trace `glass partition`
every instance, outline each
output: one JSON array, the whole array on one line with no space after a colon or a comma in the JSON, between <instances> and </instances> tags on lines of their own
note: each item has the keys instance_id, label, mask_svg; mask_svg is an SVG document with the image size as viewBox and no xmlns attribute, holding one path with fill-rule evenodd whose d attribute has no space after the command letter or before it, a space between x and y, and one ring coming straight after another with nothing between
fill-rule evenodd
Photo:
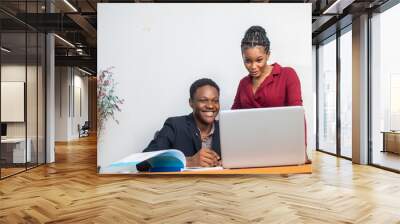
<instances>
[{"instance_id":1,"label":"glass partition","mask_svg":"<svg viewBox=\"0 0 400 224\"><path fill-rule=\"evenodd\" d=\"M37 161L39 165L45 163L46 156L45 147L45 100L45 95L46 91L45 90L46 86L45 82L46 80L45 76L46 54L45 50L46 41L44 33L38 33L38 63L37 67L38 71L37 78L37 103L38 101L37 110L37 127L38 131L37 136L37 146L38 148L37 153L38 153L37 157Z\"/></svg>"},{"instance_id":2,"label":"glass partition","mask_svg":"<svg viewBox=\"0 0 400 224\"><path fill-rule=\"evenodd\" d=\"M13 13L7 14L0 12L0 44L1 48L0 65L1 96L0 101L1 136L0 153L0 177L1 179L39 165L45 163L45 77L46 43L45 34L33 27L13 17ZM0 7L13 11L16 17L24 16L24 13L45 13L45 1L0 1ZM38 18L33 16L33 19Z\"/></svg>"},{"instance_id":3,"label":"glass partition","mask_svg":"<svg viewBox=\"0 0 400 224\"><path fill-rule=\"evenodd\" d=\"M27 164L28 168L33 167L37 165L38 151L37 137L38 127L37 121L38 113L38 104L37 100L38 94L37 82L38 78L38 47L37 49L38 41L38 36L36 32L28 32L27 35L27 79L26 83L27 87L27 97L26 101L27 119L27 151L30 151L30 159Z\"/></svg>"},{"instance_id":4,"label":"glass partition","mask_svg":"<svg viewBox=\"0 0 400 224\"><path fill-rule=\"evenodd\" d=\"M27 55L26 40L26 32L17 32L15 33L1 33L1 44L2 48L1 57L1 104L0 108L1 112L1 121L3 128L1 143L1 176L4 177L26 170L26 162L31 162L31 151L27 151L26 136L26 80L27 69L26 62Z\"/></svg>"}]
</instances>

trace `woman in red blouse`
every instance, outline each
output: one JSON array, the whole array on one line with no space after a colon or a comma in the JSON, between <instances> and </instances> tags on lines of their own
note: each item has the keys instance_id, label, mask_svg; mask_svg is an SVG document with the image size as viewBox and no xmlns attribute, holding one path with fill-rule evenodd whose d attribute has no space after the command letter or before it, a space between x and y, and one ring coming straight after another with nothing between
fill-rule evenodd
<instances>
[{"instance_id":1,"label":"woman in red blouse","mask_svg":"<svg viewBox=\"0 0 400 224\"><path fill-rule=\"evenodd\" d=\"M302 106L303 102L301 94L301 87L299 79L294 69L289 67L283 67L276 63L269 65L267 64L270 54L270 42L264 29L260 26L251 26L246 32L241 44L242 55L245 66L249 73L248 75L241 79L232 107L232 109L262 108L269 107L296 106ZM307 152L306 155L306 160L308 164L310 161L307 157ZM307 135L305 135L305 142L307 146ZM305 123L305 134L306 132L306 121Z\"/></svg>"},{"instance_id":2,"label":"woman in red blouse","mask_svg":"<svg viewBox=\"0 0 400 224\"><path fill-rule=\"evenodd\" d=\"M282 67L277 63L269 65L267 63L270 53L270 42L264 29L259 26L251 26L246 32L241 44L242 55L245 66L249 73L249 74L242 79L239 84L232 109L240 109L253 108L270 107L293 106L302 106L301 88L299 79L294 69L287 67Z\"/></svg>"}]
</instances>

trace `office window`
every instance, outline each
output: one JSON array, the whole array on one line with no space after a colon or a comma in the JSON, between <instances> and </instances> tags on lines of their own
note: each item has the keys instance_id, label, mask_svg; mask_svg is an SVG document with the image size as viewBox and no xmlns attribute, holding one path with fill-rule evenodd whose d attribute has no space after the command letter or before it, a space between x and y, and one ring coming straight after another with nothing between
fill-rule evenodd
<instances>
[{"instance_id":1,"label":"office window","mask_svg":"<svg viewBox=\"0 0 400 224\"><path fill-rule=\"evenodd\" d=\"M372 42L371 56L372 62L371 85L371 107L372 109L371 114L372 126L371 124L372 144L372 163L378 165L393 169L400 170L400 76L399 56L400 48L400 34L398 31L398 21L400 21L400 4L398 4L382 13L373 15L371 20Z\"/></svg>"},{"instance_id":2,"label":"office window","mask_svg":"<svg viewBox=\"0 0 400 224\"><path fill-rule=\"evenodd\" d=\"M390 126L390 130L400 130L400 79L400 73L396 74L391 74L390 79Z\"/></svg>"},{"instance_id":3,"label":"office window","mask_svg":"<svg viewBox=\"0 0 400 224\"><path fill-rule=\"evenodd\" d=\"M351 29L345 33L340 36L340 108L341 134L340 132L341 145L340 149L341 155L350 158L352 157L352 34Z\"/></svg>"},{"instance_id":4,"label":"office window","mask_svg":"<svg viewBox=\"0 0 400 224\"><path fill-rule=\"evenodd\" d=\"M318 145L319 149L328 152L332 153L336 153L336 41L334 37L333 40L319 46L318 51L318 62L319 66L318 73L318 114L319 118L318 127Z\"/></svg>"}]
</instances>

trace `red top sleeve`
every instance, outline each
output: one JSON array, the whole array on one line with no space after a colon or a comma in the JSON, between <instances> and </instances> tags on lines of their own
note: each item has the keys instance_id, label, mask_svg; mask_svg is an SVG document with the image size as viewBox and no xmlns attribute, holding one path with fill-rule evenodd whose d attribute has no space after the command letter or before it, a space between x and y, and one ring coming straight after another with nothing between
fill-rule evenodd
<instances>
[{"instance_id":1,"label":"red top sleeve","mask_svg":"<svg viewBox=\"0 0 400 224\"><path fill-rule=\"evenodd\" d=\"M300 81L295 71L291 68L287 68L287 79L286 90L287 102L287 106L302 106L303 104L301 93L301 86Z\"/></svg>"}]
</instances>

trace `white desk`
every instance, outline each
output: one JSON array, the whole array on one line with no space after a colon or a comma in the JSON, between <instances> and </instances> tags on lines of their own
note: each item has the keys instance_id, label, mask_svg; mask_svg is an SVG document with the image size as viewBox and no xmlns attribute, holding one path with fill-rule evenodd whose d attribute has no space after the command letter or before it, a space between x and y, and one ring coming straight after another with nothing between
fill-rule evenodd
<instances>
[{"instance_id":1,"label":"white desk","mask_svg":"<svg viewBox=\"0 0 400 224\"><path fill-rule=\"evenodd\" d=\"M15 163L25 163L25 159L27 159L26 163L27 162L31 162L31 146L32 142L30 138L27 138L27 142L26 153L25 155L25 138L8 138L4 139L1 139L1 144L7 147L11 146L12 147L13 154L12 152L13 158L12 162Z\"/></svg>"}]
</instances>

